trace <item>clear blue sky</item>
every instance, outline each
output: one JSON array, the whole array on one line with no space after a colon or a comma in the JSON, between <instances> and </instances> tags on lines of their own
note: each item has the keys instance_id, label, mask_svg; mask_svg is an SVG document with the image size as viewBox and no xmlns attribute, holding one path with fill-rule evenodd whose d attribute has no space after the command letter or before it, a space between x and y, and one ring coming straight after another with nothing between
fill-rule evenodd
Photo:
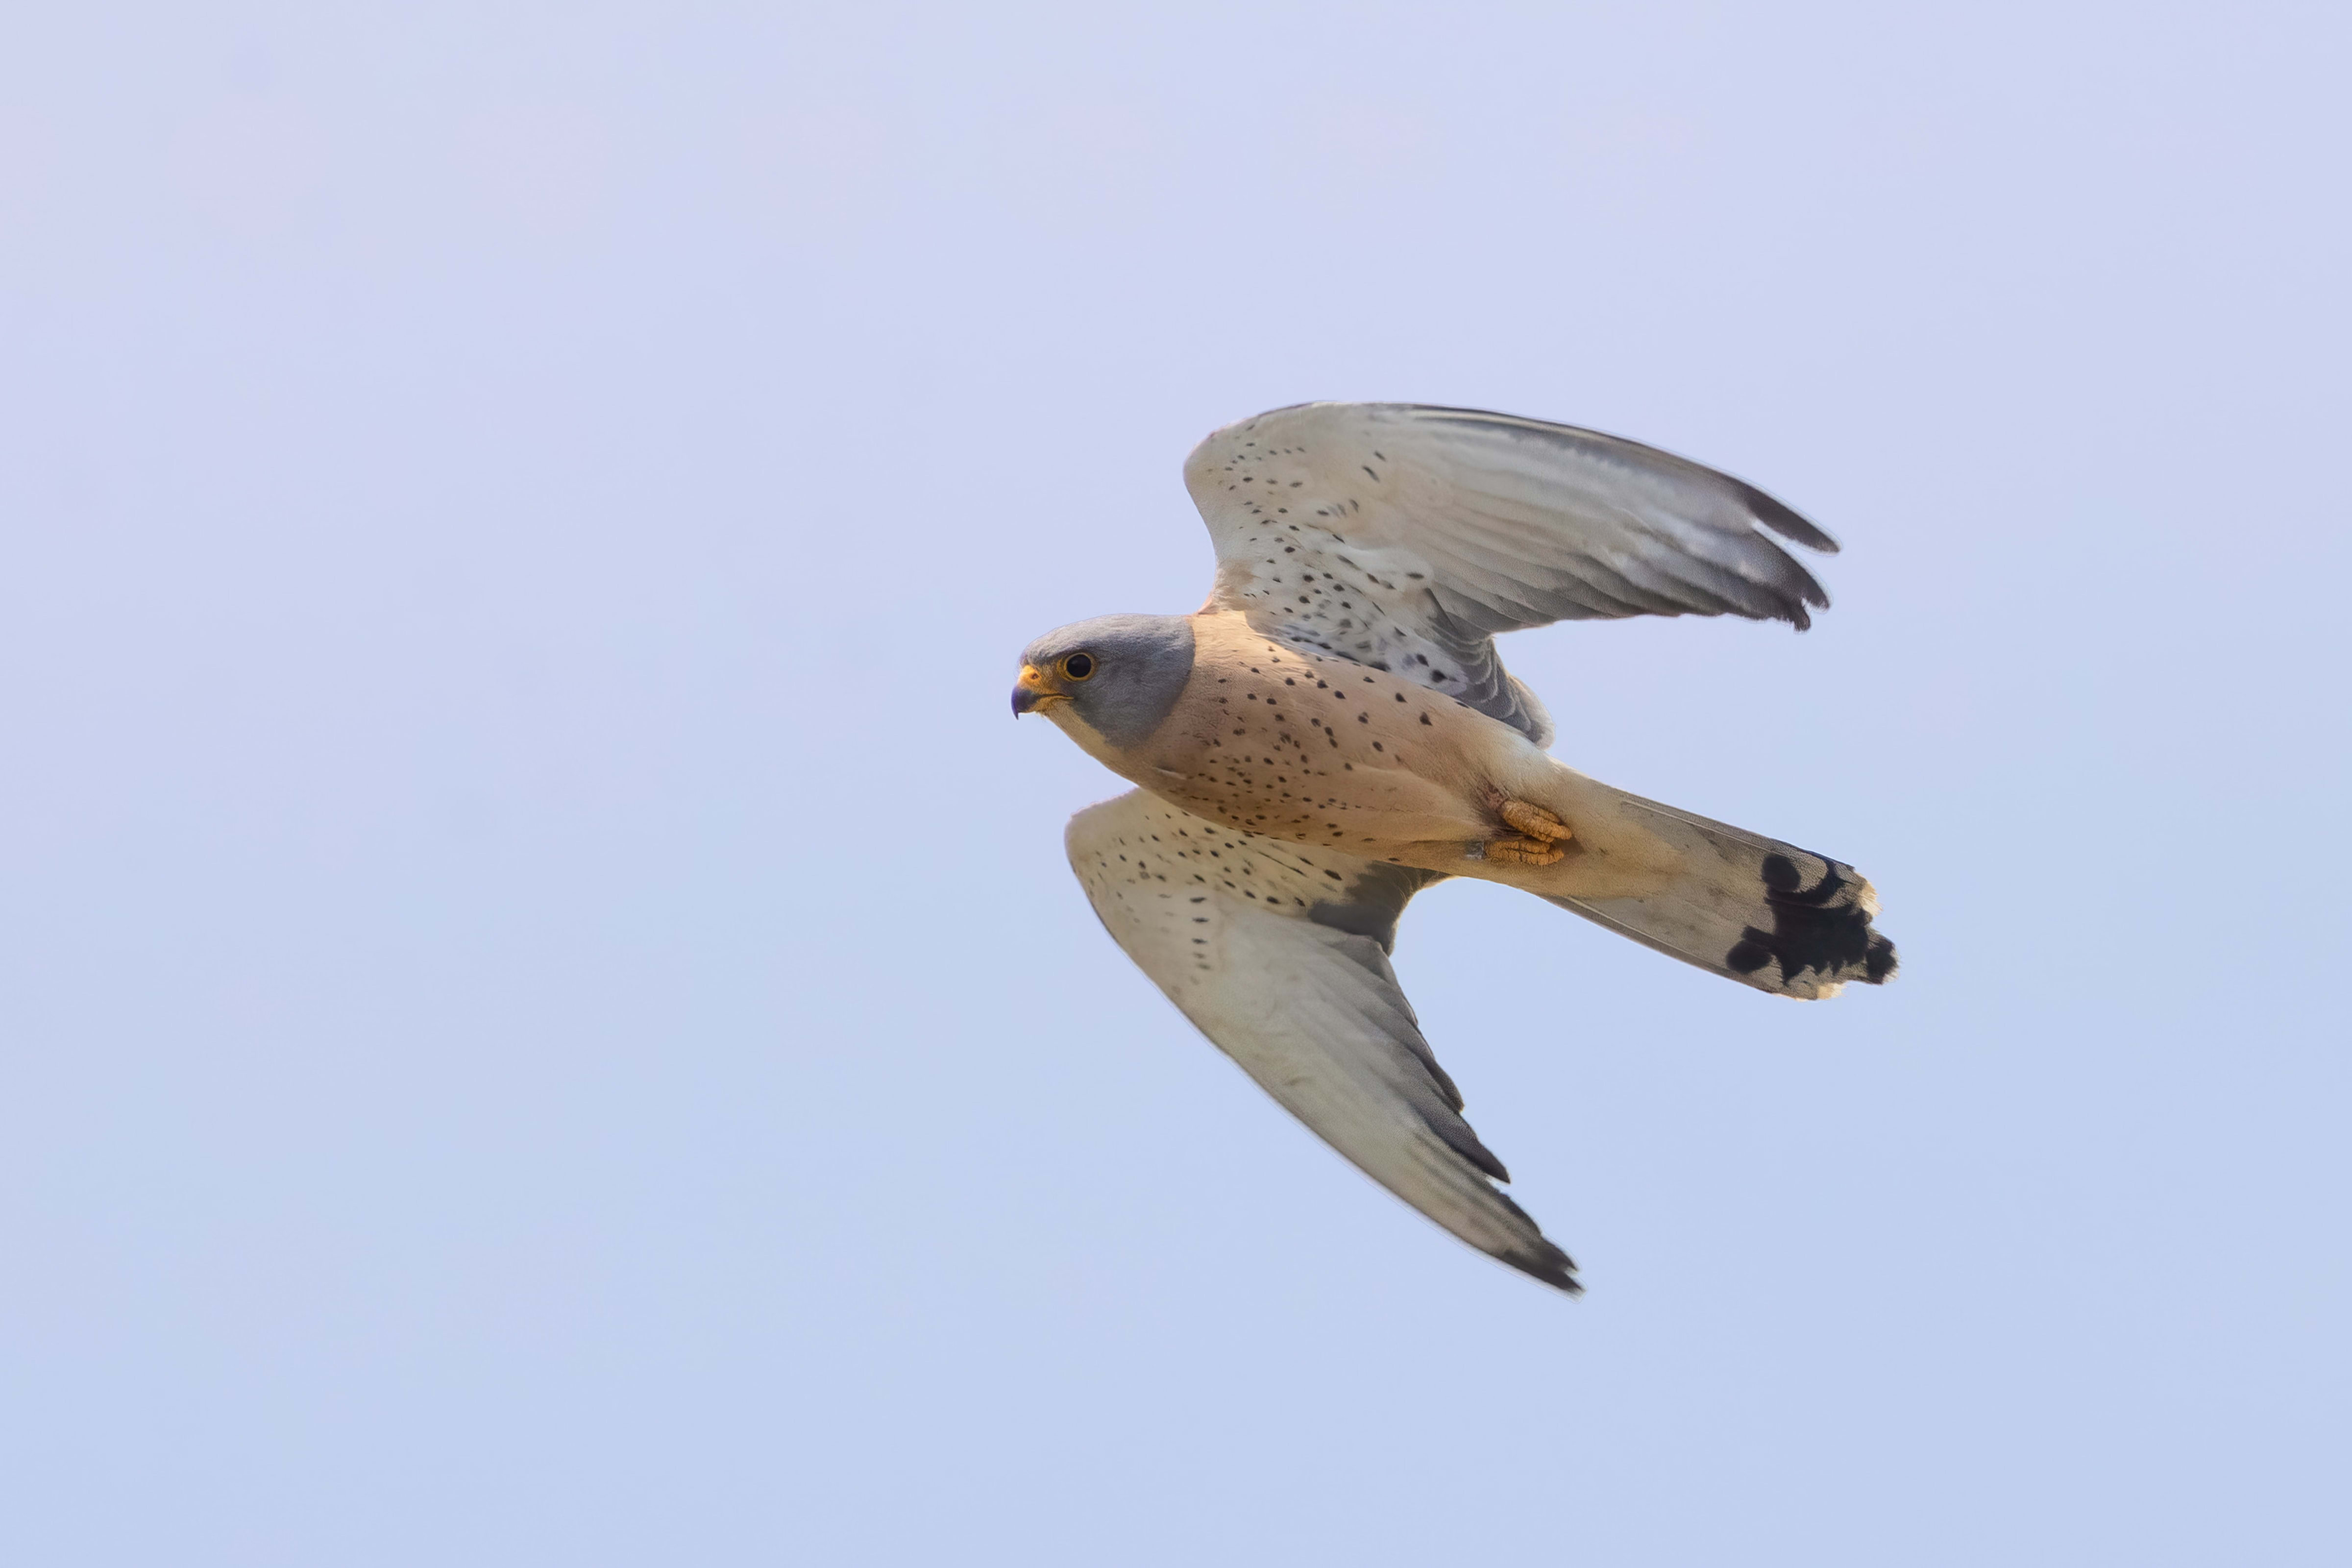
<instances>
[{"instance_id":1,"label":"clear blue sky","mask_svg":"<svg viewBox=\"0 0 2352 1568\"><path fill-rule=\"evenodd\" d=\"M825 6L638 4L21 7L0 58L0 1556L23 1564L1346 1563L2333 1565L2348 1560L2346 1025L2347 22L2321 5ZM1314 396L1487 405L1633 435L1758 481L1844 540L1815 631L1688 621L1551 628L1507 648L1559 720L1559 756L1614 783L1841 856L1875 878L1906 969L1888 989L1801 1007L1721 984L1499 889L1441 888L1409 915L1397 962L1477 1126L1591 1287L1570 1302L1465 1250L1345 1167L1203 1044L1102 936L1059 854L1066 816L1121 786L1004 699L1023 644L1082 615L1195 605L1211 562L1177 467L1212 426Z\"/></svg>"}]
</instances>

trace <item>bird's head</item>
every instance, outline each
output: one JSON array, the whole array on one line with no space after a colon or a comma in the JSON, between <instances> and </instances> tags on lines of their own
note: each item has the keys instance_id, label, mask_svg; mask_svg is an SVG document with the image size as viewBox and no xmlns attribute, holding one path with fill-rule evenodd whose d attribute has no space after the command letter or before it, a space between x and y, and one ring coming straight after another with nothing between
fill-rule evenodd
<instances>
[{"instance_id":1,"label":"bird's head","mask_svg":"<svg viewBox=\"0 0 2352 1568\"><path fill-rule=\"evenodd\" d=\"M1024 650L1021 673L1011 700L1015 716L1039 710L1063 723L1074 718L1114 747L1124 750L1147 739L1167 717L1192 675L1194 647L1191 618L1181 616L1111 615L1076 623L1041 637Z\"/></svg>"}]
</instances>

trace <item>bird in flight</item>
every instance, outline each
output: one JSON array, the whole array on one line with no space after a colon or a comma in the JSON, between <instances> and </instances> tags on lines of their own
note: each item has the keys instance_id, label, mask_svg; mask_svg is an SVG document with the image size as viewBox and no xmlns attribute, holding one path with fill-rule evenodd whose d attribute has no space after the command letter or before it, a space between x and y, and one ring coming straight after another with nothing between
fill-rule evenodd
<instances>
[{"instance_id":1,"label":"bird in flight","mask_svg":"<svg viewBox=\"0 0 2352 1568\"><path fill-rule=\"evenodd\" d=\"M1873 929L1874 890L1850 865L1604 785L1548 755L1554 727L1540 700L1501 666L1494 637L1560 620L1725 614L1806 626L1827 595L1781 542L1834 552L1833 540L1787 506L1742 481L1655 448L1588 430L1486 412L1414 405L1320 403L1278 409L1213 432L1191 453L1183 472L1218 556L1212 594L1192 616L1107 615L1051 631L1024 649L1013 711L1039 712L1136 790L1078 813L1066 832L1071 864L1108 933L1193 1023L1275 1099L1363 1172L1465 1242L1565 1292L1580 1293L1574 1263L1496 1184L1508 1174L1464 1119L1462 1097L1431 1049L1389 963L1399 917L1413 893L1454 876L1518 888L1666 954L1762 992L1810 1000L1895 973L1894 946Z\"/></svg>"}]
</instances>

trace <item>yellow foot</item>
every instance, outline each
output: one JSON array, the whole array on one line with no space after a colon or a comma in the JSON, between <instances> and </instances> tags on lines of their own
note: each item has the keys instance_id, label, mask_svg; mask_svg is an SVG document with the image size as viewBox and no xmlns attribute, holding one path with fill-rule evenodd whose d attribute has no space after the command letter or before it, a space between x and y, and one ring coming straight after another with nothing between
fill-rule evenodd
<instances>
[{"instance_id":1,"label":"yellow foot","mask_svg":"<svg viewBox=\"0 0 2352 1568\"><path fill-rule=\"evenodd\" d=\"M1520 836L1487 840L1484 846L1484 858L1495 863L1538 867L1550 866L1564 858L1564 851L1555 845L1570 837L1571 830L1552 813L1538 805L1517 800L1506 800L1497 806L1497 815Z\"/></svg>"},{"instance_id":2,"label":"yellow foot","mask_svg":"<svg viewBox=\"0 0 2352 1568\"><path fill-rule=\"evenodd\" d=\"M1564 852L1544 840L1527 837L1511 837L1485 841L1484 858L1492 863L1541 867L1554 864L1564 858Z\"/></svg>"},{"instance_id":3,"label":"yellow foot","mask_svg":"<svg viewBox=\"0 0 2352 1568\"><path fill-rule=\"evenodd\" d=\"M1519 800L1506 800L1499 806L1498 813L1506 824L1523 835L1546 842L1567 839L1572 837L1570 829L1551 812L1542 807Z\"/></svg>"}]
</instances>

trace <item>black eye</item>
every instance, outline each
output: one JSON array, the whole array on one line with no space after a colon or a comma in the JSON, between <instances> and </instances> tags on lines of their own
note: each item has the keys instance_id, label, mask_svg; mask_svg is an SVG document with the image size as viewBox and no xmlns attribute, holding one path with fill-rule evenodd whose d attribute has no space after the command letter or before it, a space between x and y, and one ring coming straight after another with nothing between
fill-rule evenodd
<instances>
[{"instance_id":1,"label":"black eye","mask_svg":"<svg viewBox=\"0 0 2352 1568\"><path fill-rule=\"evenodd\" d=\"M1062 662L1062 673L1070 680L1082 681L1087 679L1096 671L1096 661L1092 656L1083 651L1067 656Z\"/></svg>"}]
</instances>

